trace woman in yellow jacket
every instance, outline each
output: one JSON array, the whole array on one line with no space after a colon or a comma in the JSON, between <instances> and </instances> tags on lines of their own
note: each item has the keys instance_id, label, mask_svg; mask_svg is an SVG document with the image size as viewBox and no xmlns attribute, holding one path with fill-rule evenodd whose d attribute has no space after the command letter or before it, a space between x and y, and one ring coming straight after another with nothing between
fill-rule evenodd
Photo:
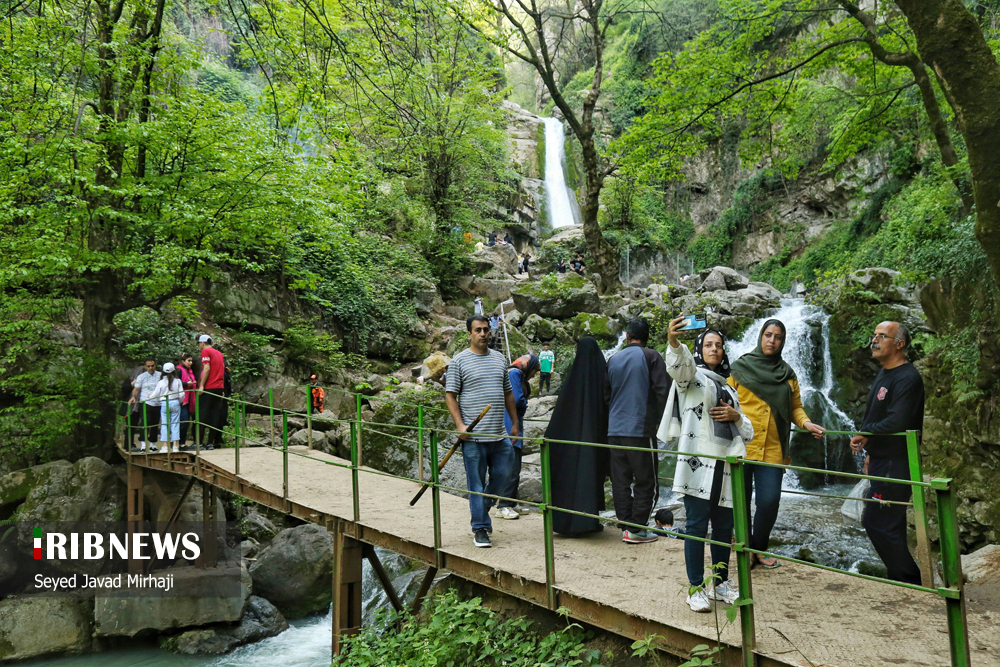
<instances>
[{"instance_id":1,"label":"woman in yellow jacket","mask_svg":"<svg viewBox=\"0 0 1000 667\"><path fill-rule=\"evenodd\" d=\"M810 421L802 406L799 385L793 369L781 358L786 336L786 328L780 320L770 319L764 323L755 349L741 357L732 364L732 372L728 382L737 392L742 411L750 420L754 428L754 439L746 445L746 459L771 463L790 463L789 440L792 423L811 432L817 438L823 438L824 428ZM756 487L755 513L751 522L750 548L765 551L778 513L784 468L750 465L745 466L746 478L746 506L749 514L752 493ZM752 554L752 561L770 569L780 566L776 559Z\"/></svg>"}]
</instances>

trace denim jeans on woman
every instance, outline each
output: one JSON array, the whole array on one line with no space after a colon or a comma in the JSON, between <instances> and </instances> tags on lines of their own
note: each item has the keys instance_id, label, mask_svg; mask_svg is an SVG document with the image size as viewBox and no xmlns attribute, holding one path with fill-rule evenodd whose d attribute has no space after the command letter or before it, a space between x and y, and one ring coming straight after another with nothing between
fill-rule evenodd
<instances>
[{"instance_id":1,"label":"denim jeans on woman","mask_svg":"<svg viewBox=\"0 0 1000 667\"><path fill-rule=\"evenodd\" d=\"M160 426L160 441L164 442L180 440L181 406L179 400L163 400L161 403Z\"/></svg>"},{"instance_id":2,"label":"denim jeans on woman","mask_svg":"<svg viewBox=\"0 0 1000 667\"><path fill-rule=\"evenodd\" d=\"M720 583L727 580L729 576L729 562L734 521L732 508L719 506L724 466L720 460L716 467L710 499L703 499L688 495L684 496L686 515L685 535L706 538L710 522L712 527L712 540L724 543L725 546L710 544L711 562L715 565L721 565L720 569L715 573L718 577L715 582ZM704 563L705 542L685 539L685 561L689 583L693 586L701 586L705 580Z\"/></svg>"},{"instance_id":3,"label":"denim jeans on woman","mask_svg":"<svg viewBox=\"0 0 1000 667\"><path fill-rule=\"evenodd\" d=\"M758 465L747 462L744 466L748 525L751 527L750 548L757 550L767 551L769 538L776 521L781 497L781 491L784 469ZM756 497L752 522L750 521L751 501L752 493Z\"/></svg>"},{"instance_id":4,"label":"denim jeans on woman","mask_svg":"<svg viewBox=\"0 0 1000 667\"><path fill-rule=\"evenodd\" d=\"M467 479L467 487L469 491L497 495L502 495L509 480L514 463L514 451L509 439L489 442L464 441L462 450ZM492 528L489 512L494 503L494 499L471 493L469 497L472 530L485 529L489 532Z\"/></svg>"}]
</instances>

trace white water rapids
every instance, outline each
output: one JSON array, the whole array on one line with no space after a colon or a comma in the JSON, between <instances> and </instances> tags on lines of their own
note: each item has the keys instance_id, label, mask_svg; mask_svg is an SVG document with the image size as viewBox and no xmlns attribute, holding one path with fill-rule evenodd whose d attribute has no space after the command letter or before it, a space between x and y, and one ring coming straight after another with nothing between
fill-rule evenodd
<instances>
[{"instance_id":1,"label":"white water rapids","mask_svg":"<svg viewBox=\"0 0 1000 667\"><path fill-rule=\"evenodd\" d=\"M570 198L572 194L566 184L564 174L565 148L565 138L563 124L561 120L551 117L541 118L545 126L545 187L549 217L553 229L574 225L575 220Z\"/></svg>"}]
</instances>

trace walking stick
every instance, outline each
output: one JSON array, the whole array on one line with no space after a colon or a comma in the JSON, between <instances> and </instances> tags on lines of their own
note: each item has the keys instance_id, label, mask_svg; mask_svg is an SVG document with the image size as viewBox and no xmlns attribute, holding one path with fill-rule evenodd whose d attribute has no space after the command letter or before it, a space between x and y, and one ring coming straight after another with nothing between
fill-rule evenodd
<instances>
[{"instance_id":1,"label":"walking stick","mask_svg":"<svg viewBox=\"0 0 1000 667\"><path fill-rule=\"evenodd\" d=\"M481 412L467 427L467 432L471 432L474 427L482 420L492 407L491 404L487 404ZM451 457L456 451L462 441L459 439L450 449L440 463L438 467L439 472L442 470ZM430 482L425 482L410 502L410 506L414 506L429 487Z\"/></svg>"}]
</instances>

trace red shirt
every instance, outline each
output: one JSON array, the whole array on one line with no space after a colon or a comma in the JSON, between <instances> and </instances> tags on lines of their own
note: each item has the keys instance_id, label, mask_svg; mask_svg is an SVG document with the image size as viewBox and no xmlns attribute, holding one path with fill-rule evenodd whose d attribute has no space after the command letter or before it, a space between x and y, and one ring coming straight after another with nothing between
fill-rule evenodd
<instances>
[{"instance_id":1,"label":"red shirt","mask_svg":"<svg viewBox=\"0 0 1000 667\"><path fill-rule=\"evenodd\" d=\"M209 364L209 374L204 389L224 389L224 377L225 363L222 353L210 346L206 346L202 351L202 356L201 360L203 368L205 364Z\"/></svg>"}]
</instances>

